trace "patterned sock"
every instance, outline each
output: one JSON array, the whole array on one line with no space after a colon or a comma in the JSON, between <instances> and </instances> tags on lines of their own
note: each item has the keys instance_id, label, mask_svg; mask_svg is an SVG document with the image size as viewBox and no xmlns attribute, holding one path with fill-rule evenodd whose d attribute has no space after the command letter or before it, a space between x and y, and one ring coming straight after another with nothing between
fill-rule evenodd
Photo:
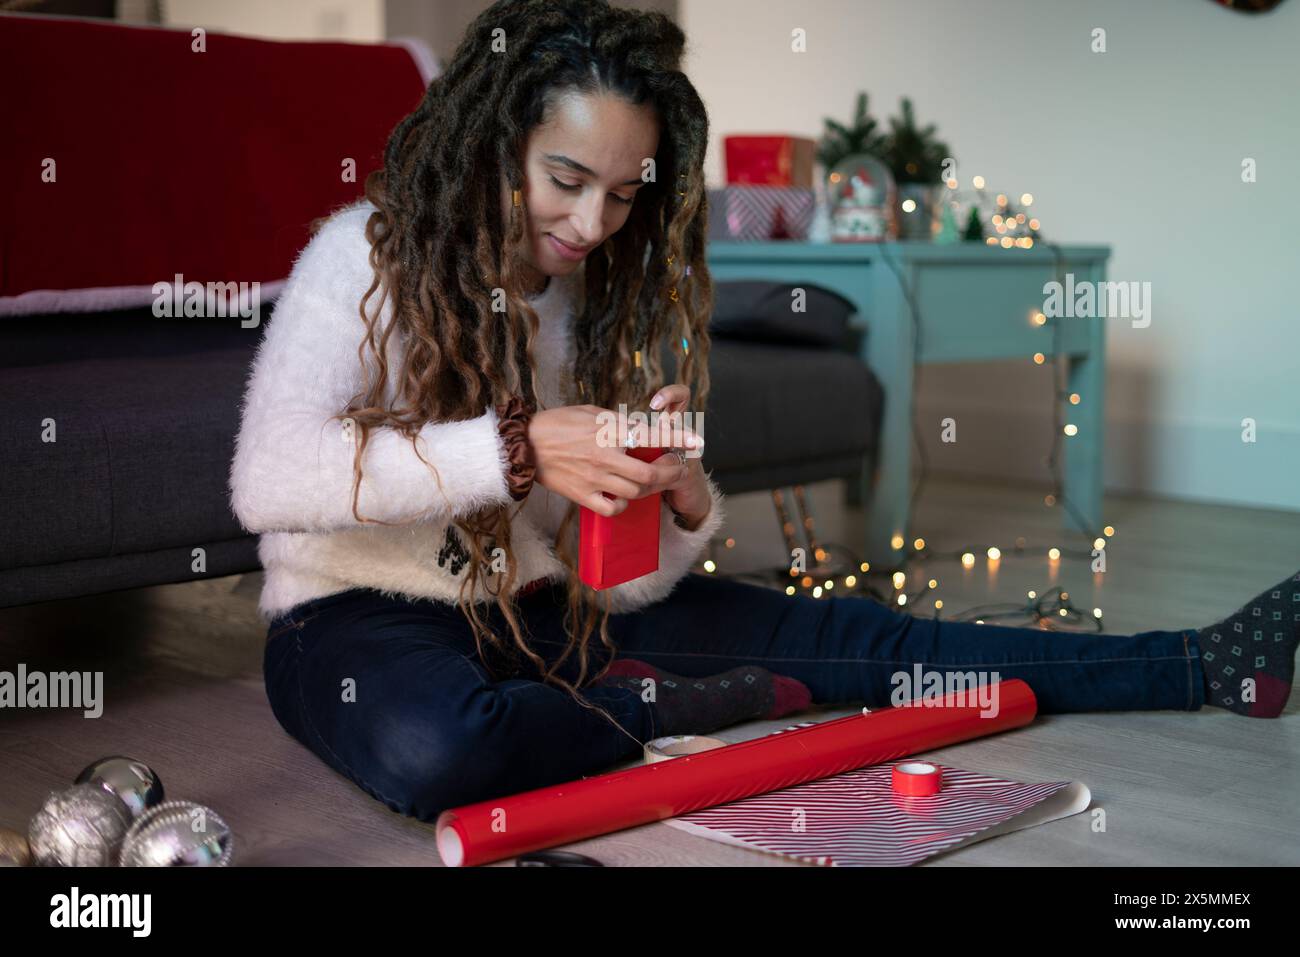
<instances>
[{"instance_id":1,"label":"patterned sock","mask_svg":"<svg viewBox=\"0 0 1300 957\"><path fill-rule=\"evenodd\" d=\"M670 674L638 659L617 659L594 685L622 687L642 693L646 677L655 680L655 700L651 703L655 716L654 735L703 734L754 718L772 719L806 709L811 703L811 694L803 683L756 666L742 666L717 675L694 678Z\"/></svg>"},{"instance_id":2,"label":"patterned sock","mask_svg":"<svg viewBox=\"0 0 1300 957\"><path fill-rule=\"evenodd\" d=\"M1281 713L1291 692L1297 643L1300 638L1300 572L1259 595L1223 621L1198 630L1206 693L1206 704L1225 708L1239 714L1273 719ZM1242 681L1253 677L1255 684L1255 701L1242 701Z\"/></svg>"}]
</instances>

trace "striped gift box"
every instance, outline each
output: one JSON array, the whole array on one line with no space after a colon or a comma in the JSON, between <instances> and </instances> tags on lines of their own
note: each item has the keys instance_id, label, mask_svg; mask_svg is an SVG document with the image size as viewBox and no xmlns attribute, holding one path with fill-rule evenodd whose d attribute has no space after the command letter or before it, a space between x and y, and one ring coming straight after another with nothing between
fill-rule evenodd
<instances>
[{"instance_id":1,"label":"striped gift box","mask_svg":"<svg viewBox=\"0 0 1300 957\"><path fill-rule=\"evenodd\" d=\"M710 207L710 238L752 241L779 239L807 240L814 213L815 195L810 188L735 184L708 191Z\"/></svg>"}]
</instances>

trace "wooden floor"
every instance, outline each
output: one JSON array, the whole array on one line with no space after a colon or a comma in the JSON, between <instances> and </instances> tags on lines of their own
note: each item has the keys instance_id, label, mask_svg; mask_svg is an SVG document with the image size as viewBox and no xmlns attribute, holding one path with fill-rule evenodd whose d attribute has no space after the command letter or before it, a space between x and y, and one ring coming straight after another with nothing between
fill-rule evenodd
<instances>
[{"instance_id":1,"label":"wooden floor","mask_svg":"<svg viewBox=\"0 0 1300 957\"><path fill-rule=\"evenodd\" d=\"M437 865L432 827L392 812L320 762L279 727L266 703L260 675L263 634L255 612L261 575L246 575L0 610L0 669L104 671L106 708L99 719L85 720L79 711L0 710L0 825L22 830L49 791L69 784L82 767L103 754L127 754L159 771L169 796L204 802L226 818L235 832L236 865ZM1280 720L1250 719L1219 710L1079 714L1041 717L1024 729L932 752L928 756L957 767L1025 782L1076 780L1085 783L1106 815L1106 831L1093 832L1088 812L934 857L927 865L1296 865L1300 859L1300 695L1294 695ZM1094 577L1083 559L1063 560L1054 579L1044 553L1049 546L1080 546L1061 532L1060 511L1043 507L1043 488L928 479L914 531L940 550L997 544L1005 550L1021 535L1033 556L1006 556L992 577L982 557L968 573L952 560L931 561L913 571L914 580L937 578L946 613L1062 584L1080 607L1102 606L1108 634L1209 624L1300 567L1300 514L1109 497L1104 521L1115 527L1106 575ZM798 866L770 856L704 840L659 823L571 845L609 865L681 865ZM736 546L716 549L720 573L747 572L782 562L784 553L768 495L731 497L727 530ZM852 548L858 542L854 511L842 506L839 482L808 486L820 534ZM817 709L795 720L738 725L717 736L741 741L800 720L835 718L852 710Z\"/></svg>"}]
</instances>

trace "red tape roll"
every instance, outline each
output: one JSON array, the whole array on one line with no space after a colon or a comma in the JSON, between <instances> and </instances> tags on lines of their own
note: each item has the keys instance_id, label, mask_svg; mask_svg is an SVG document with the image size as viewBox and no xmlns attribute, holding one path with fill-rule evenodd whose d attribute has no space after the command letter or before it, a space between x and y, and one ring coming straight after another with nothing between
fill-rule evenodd
<instances>
[{"instance_id":1,"label":"red tape roll","mask_svg":"<svg viewBox=\"0 0 1300 957\"><path fill-rule=\"evenodd\" d=\"M929 762L915 761L897 764L892 768L891 785L896 793L908 796L931 796L938 793L942 786L942 771L940 767Z\"/></svg>"}]
</instances>

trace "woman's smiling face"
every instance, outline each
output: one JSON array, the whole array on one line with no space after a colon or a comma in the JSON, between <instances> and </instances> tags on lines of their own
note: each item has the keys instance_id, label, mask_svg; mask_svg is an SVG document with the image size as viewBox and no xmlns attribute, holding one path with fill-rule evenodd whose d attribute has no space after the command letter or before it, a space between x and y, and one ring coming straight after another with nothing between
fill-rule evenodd
<instances>
[{"instance_id":1,"label":"woman's smiling face","mask_svg":"<svg viewBox=\"0 0 1300 957\"><path fill-rule=\"evenodd\" d=\"M524 159L525 185L521 195L527 211L526 286L533 294L545 288L548 276L565 275L578 269L588 254L624 225L643 181L644 160L655 157L659 139L658 114L650 104L634 106L615 96L570 93L559 98L550 117L529 133ZM508 221L512 198L503 176L501 190L502 215Z\"/></svg>"}]
</instances>

